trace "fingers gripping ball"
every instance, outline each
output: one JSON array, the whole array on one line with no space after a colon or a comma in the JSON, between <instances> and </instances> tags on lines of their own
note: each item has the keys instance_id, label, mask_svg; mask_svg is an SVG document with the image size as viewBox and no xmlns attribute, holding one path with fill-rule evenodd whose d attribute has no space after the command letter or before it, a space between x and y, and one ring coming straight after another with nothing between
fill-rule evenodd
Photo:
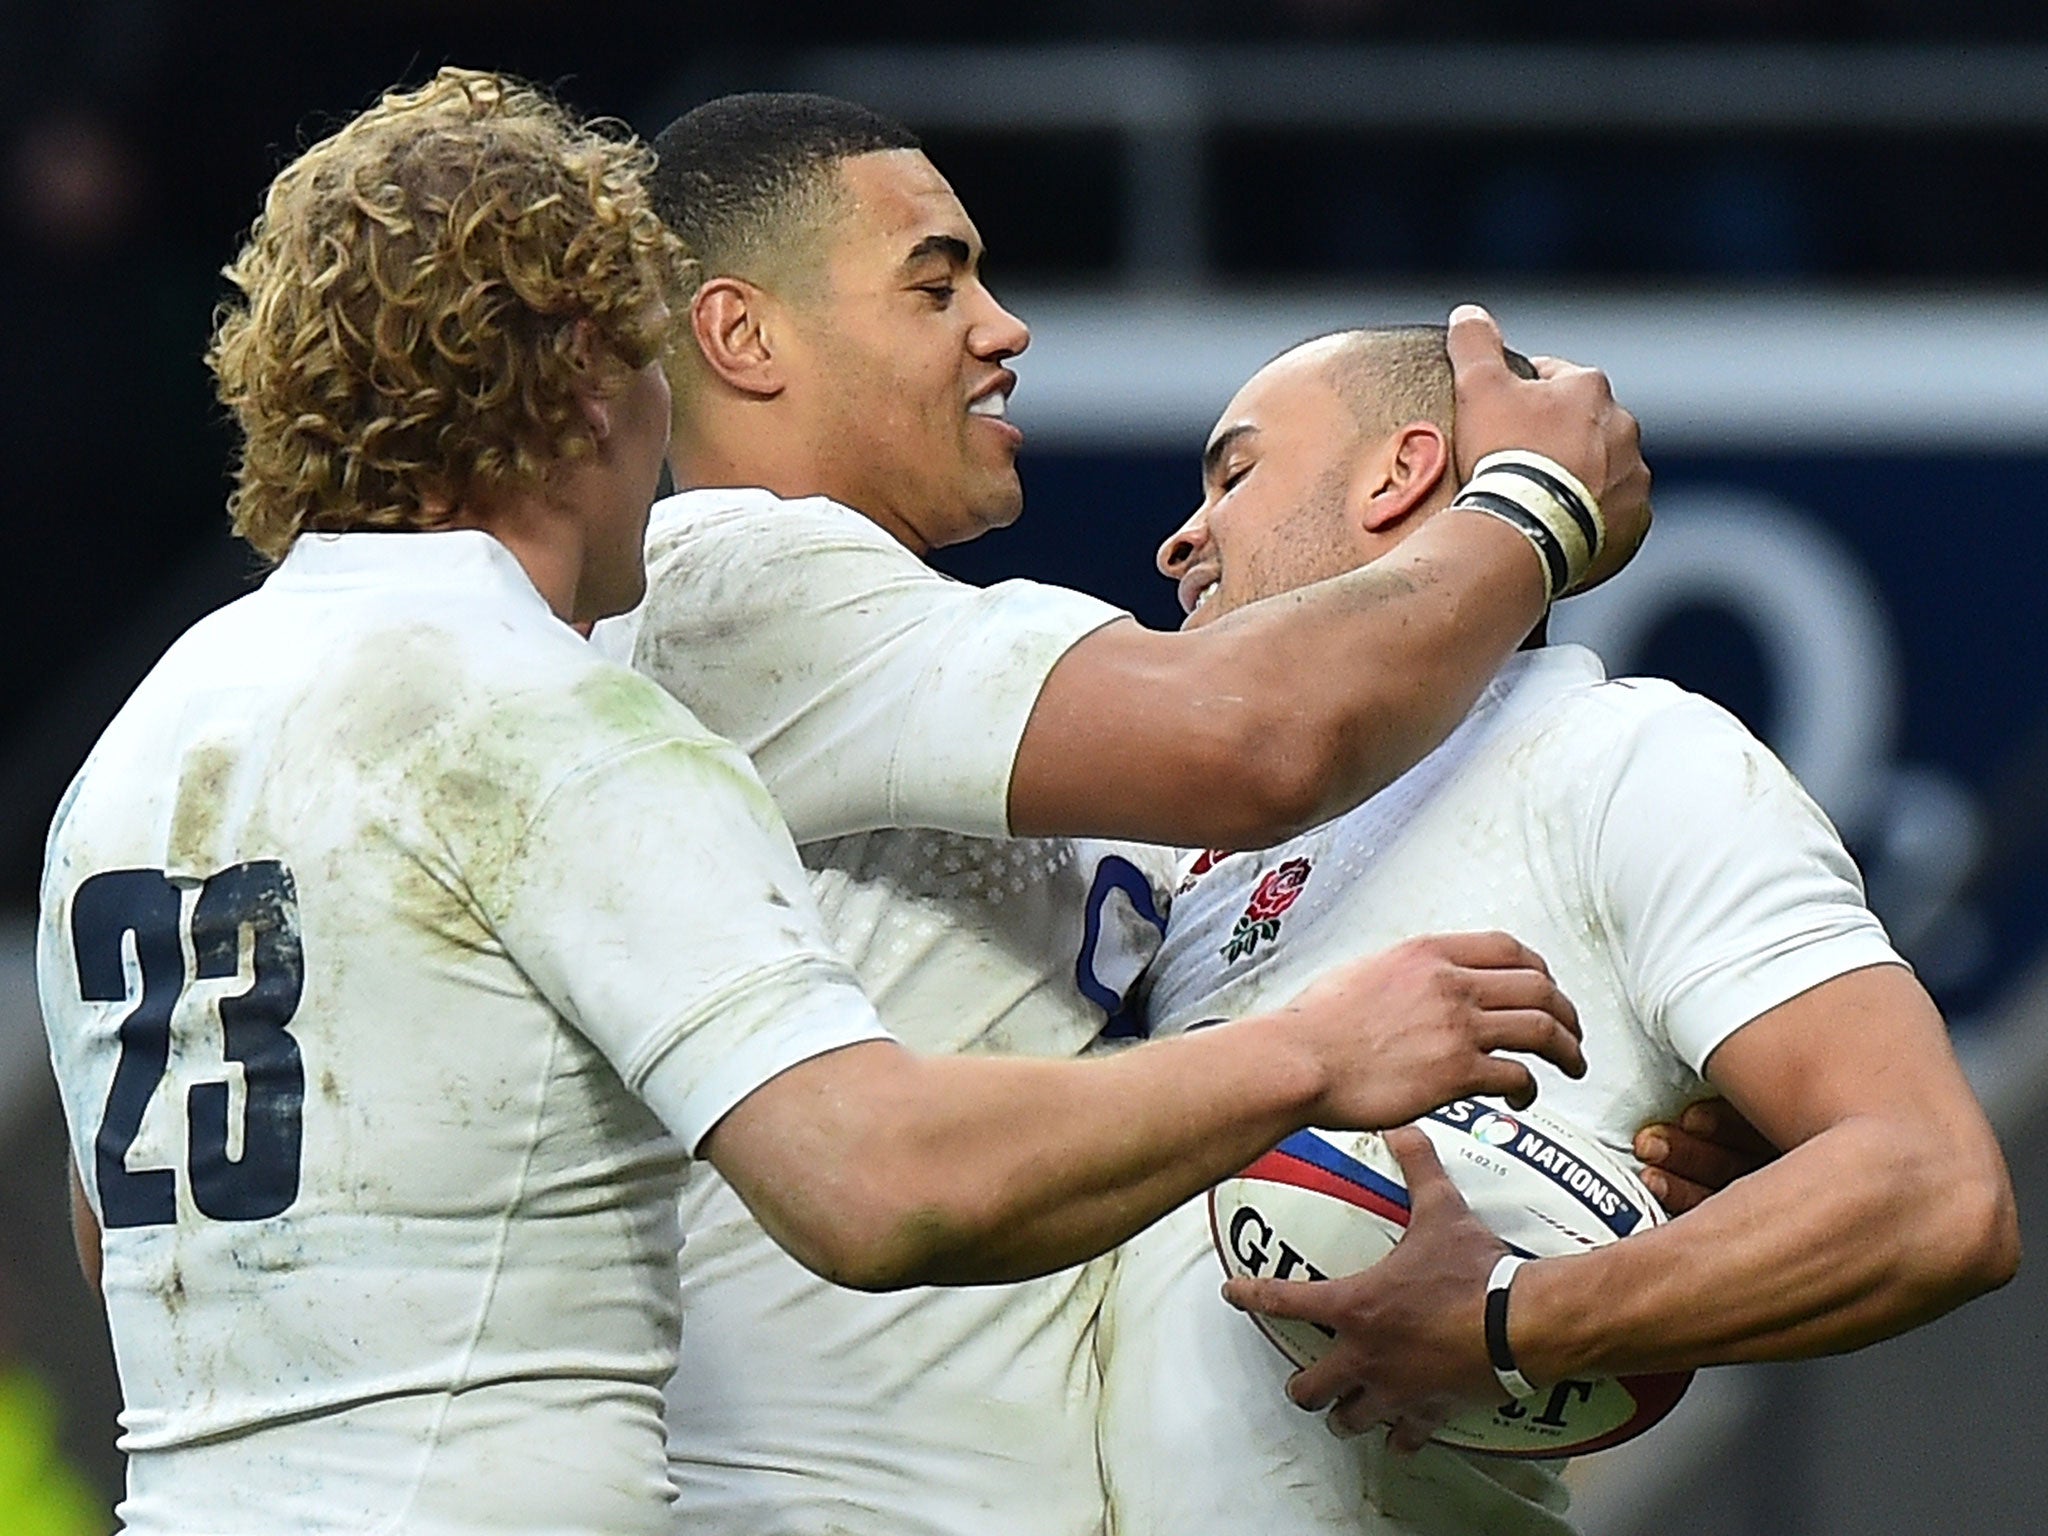
<instances>
[{"instance_id":1,"label":"fingers gripping ball","mask_svg":"<svg viewBox=\"0 0 2048 1536\"><path fill-rule=\"evenodd\" d=\"M1444 1168L1476 1216L1516 1254L1551 1258L1595 1248L1665 1221L1662 1210L1637 1177L1592 1136L1557 1117L1478 1099L1457 1100L1419 1121ZM1289 1280L1323 1279L1367 1269L1390 1251L1407 1227L1408 1193L1395 1157L1379 1134L1309 1130L1298 1133L1210 1192L1209 1209L1215 1245L1227 1275ZM1529 1397L1455 1417L1433 1437L1445 1445L1508 1456L1553 1457L1582 1454L1630 1440L1665 1416L1689 1387L1692 1372L1554 1383ZM1306 1321L1248 1314L1270 1341L1296 1365L1307 1366L1323 1356L1332 1336Z\"/></svg>"}]
</instances>

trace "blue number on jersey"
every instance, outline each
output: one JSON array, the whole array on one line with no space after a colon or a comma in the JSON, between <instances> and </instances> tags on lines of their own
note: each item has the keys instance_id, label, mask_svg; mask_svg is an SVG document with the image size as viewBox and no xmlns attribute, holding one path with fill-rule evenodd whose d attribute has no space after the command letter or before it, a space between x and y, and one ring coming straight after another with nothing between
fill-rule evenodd
<instances>
[{"instance_id":1,"label":"blue number on jersey","mask_svg":"<svg viewBox=\"0 0 2048 1536\"><path fill-rule=\"evenodd\" d=\"M1146 1033L1141 1015L1132 1004L1130 992L1155 951L1166 926L1147 877L1129 861L1113 854L1100 860L1085 906L1083 936L1075 972L1076 986L1083 996L1103 1009L1107 1022L1099 1037L1111 1039L1142 1038ZM1152 931L1152 942L1134 950L1126 924L1105 925L1105 906L1120 892L1132 910Z\"/></svg>"},{"instance_id":2,"label":"blue number on jersey","mask_svg":"<svg viewBox=\"0 0 2048 1536\"><path fill-rule=\"evenodd\" d=\"M305 1078L298 1048L287 1029L300 1001L304 976L295 889L290 872L274 860L233 865L204 881L190 919L195 979L229 978L238 974L243 932L251 938L252 985L218 1004L224 1057L242 1065L245 1093L240 1159L230 1159L230 1092L226 1081L196 1083L187 1094L187 1165L195 1204L204 1215L221 1220L262 1220L285 1211L298 1196ZM169 1169L130 1170L126 1161L149 1101L168 1069L171 1012L188 982L181 945L179 891L163 871L134 869L103 872L82 883L72 905L72 933L81 993L86 1001L122 1001L126 996L124 937L133 933L142 994L119 1027L120 1053L95 1143L95 1173L104 1222L108 1228L166 1225L176 1220L175 1173Z\"/></svg>"}]
</instances>

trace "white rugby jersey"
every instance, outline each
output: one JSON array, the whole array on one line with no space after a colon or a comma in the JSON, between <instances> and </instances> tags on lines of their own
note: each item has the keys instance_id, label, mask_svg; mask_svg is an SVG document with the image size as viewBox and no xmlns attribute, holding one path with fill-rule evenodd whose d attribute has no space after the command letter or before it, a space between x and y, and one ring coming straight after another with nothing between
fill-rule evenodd
<instances>
[{"instance_id":1,"label":"white rugby jersey","mask_svg":"<svg viewBox=\"0 0 2048 1536\"><path fill-rule=\"evenodd\" d=\"M1506 929L1542 954L1580 1014L1589 1075L1577 1082L1538 1062L1539 1104L1587 1129L1626 1159L1635 1130L1711 1092L1700 1073L1714 1047L1750 1019L1836 975L1898 958L1863 901L1860 878L1829 823L1774 756L1720 708L1658 680L1605 681L1590 652L1557 646L1515 656L1462 725L1431 757L1353 812L1272 851L1198 857L1183 882L1145 1000L1153 1032L1170 1034L1280 1003L1331 964L1428 932ZM1277 1536L1563 1532L1564 1492L1550 1467L1429 1448L1409 1460L1386 1453L1382 1435L1340 1442L1281 1394L1291 1366L1218 1295L1222 1274L1199 1201L1125 1245L1102 1331L1105 1384L1103 1452L1119 1536L1230 1530Z\"/></svg>"},{"instance_id":2,"label":"white rugby jersey","mask_svg":"<svg viewBox=\"0 0 2048 1536\"><path fill-rule=\"evenodd\" d=\"M1073 642L1119 613L1089 597L1021 581L979 590L936 573L860 514L823 499L784 502L760 491L701 490L658 504L649 535L649 600L600 644L636 637L635 663L749 752L792 822L831 936L894 1033L919 1050L1072 1056L1121 1019L1126 994L1158 944L1174 859L1163 850L1063 839L1006 839L1008 785L1017 745L1047 672ZM1104 1261L1023 1285L865 1295L823 1285L777 1250L712 1170L693 1168L683 1201L684 1360L668 1402L680 1531L761 1536L1096 1536L1104 1504L1094 1447L1098 1395L1090 1328L1107 1274ZM902 825L948 831L861 830Z\"/></svg>"},{"instance_id":3,"label":"white rugby jersey","mask_svg":"<svg viewBox=\"0 0 2048 1536\"><path fill-rule=\"evenodd\" d=\"M261 589L200 622L170 650L107 729L59 809L48 846L38 961L42 1002L76 1155L105 1234L104 1288L124 1397L128 1529L139 1532L661 1532L671 1521L659 1394L674 1365L677 1322L674 1199L684 1153L753 1088L799 1060L882 1033L847 970L829 951L795 852L747 762L644 679L603 660L551 613L514 558L486 533L306 535Z\"/></svg>"}]
</instances>

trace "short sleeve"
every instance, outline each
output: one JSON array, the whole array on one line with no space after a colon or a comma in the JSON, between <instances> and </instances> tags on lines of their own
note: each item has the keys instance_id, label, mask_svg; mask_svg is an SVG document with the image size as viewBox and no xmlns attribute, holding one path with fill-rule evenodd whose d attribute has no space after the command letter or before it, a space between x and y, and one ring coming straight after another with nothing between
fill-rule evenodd
<instances>
[{"instance_id":1,"label":"short sleeve","mask_svg":"<svg viewBox=\"0 0 2048 1536\"><path fill-rule=\"evenodd\" d=\"M1010 779L1019 743L1047 674L1075 642L1122 612L1083 594L1020 580L981 589L938 574L860 514L821 498L787 502L760 492L701 491L658 506L649 541L649 595L630 623L633 664L750 755L800 843L888 827L922 827L983 836L1007 836Z\"/></svg>"},{"instance_id":2,"label":"short sleeve","mask_svg":"<svg viewBox=\"0 0 2048 1536\"><path fill-rule=\"evenodd\" d=\"M1726 711L1665 684L1618 683L1642 707L1613 749L1591 859L1624 973L1642 1016L1696 1072L1729 1034L1773 1007L1852 969L1900 960L1864 899L1861 877L1830 822L1778 759Z\"/></svg>"},{"instance_id":3,"label":"short sleeve","mask_svg":"<svg viewBox=\"0 0 2048 1536\"><path fill-rule=\"evenodd\" d=\"M502 875L487 881L487 914L514 961L556 1009L595 1045L684 1145L692 1150L731 1108L766 1081L799 1062L847 1045L888 1037L850 971L832 953L795 850L749 764L726 743L681 737L620 748L570 775L548 795Z\"/></svg>"}]
</instances>

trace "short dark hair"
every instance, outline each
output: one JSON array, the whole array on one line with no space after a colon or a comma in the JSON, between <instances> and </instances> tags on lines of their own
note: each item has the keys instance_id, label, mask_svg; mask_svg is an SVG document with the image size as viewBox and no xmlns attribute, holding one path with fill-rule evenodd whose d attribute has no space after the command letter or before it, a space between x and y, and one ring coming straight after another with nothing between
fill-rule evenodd
<instances>
[{"instance_id":1,"label":"short dark hair","mask_svg":"<svg viewBox=\"0 0 2048 1536\"><path fill-rule=\"evenodd\" d=\"M655 210L701 265L701 276L758 276L763 267L788 258L829 211L836 186L830 176L839 161L864 154L922 148L919 138L903 125L858 103L809 93L741 93L707 101L669 125L653 142L658 164L648 183Z\"/></svg>"}]
</instances>

